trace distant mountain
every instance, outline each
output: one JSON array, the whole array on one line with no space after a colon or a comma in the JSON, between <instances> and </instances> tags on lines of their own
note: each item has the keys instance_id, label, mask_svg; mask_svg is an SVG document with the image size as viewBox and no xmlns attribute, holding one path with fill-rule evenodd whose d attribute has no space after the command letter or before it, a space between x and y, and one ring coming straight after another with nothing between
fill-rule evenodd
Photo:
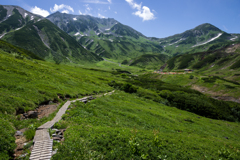
<instances>
[{"instance_id":1,"label":"distant mountain","mask_svg":"<svg viewBox=\"0 0 240 160\"><path fill-rule=\"evenodd\" d=\"M74 38L70 36L65 32L60 29L48 20L39 16L35 16L17 6L0 6L0 11L2 19L0 26L4 29L1 39L6 41L12 44L28 50L34 53L38 56L45 59L49 60L53 60L59 62L63 61L72 63L80 61L98 61L102 59L95 54L83 48Z\"/></svg>"},{"instance_id":2,"label":"distant mountain","mask_svg":"<svg viewBox=\"0 0 240 160\"><path fill-rule=\"evenodd\" d=\"M218 43L236 41L240 40L240 36L236 34L229 34L220 30L220 29L208 23L203 24L196 27L194 29L188 30L180 34L177 34L169 37L163 38L146 37L146 36L128 26L122 24L115 20L111 18L105 19L97 18L87 15L73 15L57 12L47 17L47 18L64 31L75 38L82 46L91 51L103 57L112 58L121 60L122 59L130 60L130 59L138 57L144 54L158 54L162 53L167 54L173 56L180 54L189 53L193 53L208 50L209 47Z\"/></svg>"},{"instance_id":3,"label":"distant mountain","mask_svg":"<svg viewBox=\"0 0 240 160\"><path fill-rule=\"evenodd\" d=\"M156 55L165 55L174 56L188 53L205 52L212 48L217 49L221 48L223 43L234 43L240 40L240 34L229 34L208 23L203 24L179 34L164 38L147 37L141 33L128 26L122 24L112 18L98 18L87 15L74 15L57 12L50 15L46 18L33 14L17 6L0 6L0 39L7 41L22 48L27 49L44 59L73 62L81 60L96 61L101 60L100 56L103 57L115 59L121 62L125 60L129 62L140 58L142 61L144 56L149 60L149 56L147 55L153 54L156 59Z\"/></svg>"},{"instance_id":4,"label":"distant mountain","mask_svg":"<svg viewBox=\"0 0 240 160\"><path fill-rule=\"evenodd\" d=\"M163 38L149 38L153 41L157 41L164 48L164 52L170 55L175 55L187 53L194 53L203 51L207 51L212 45L216 45L217 43L238 41L240 40L240 36L236 34L229 34L212 25L208 23L206 23L193 28L195 29L188 30L180 34L177 34L169 37Z\"/></svg>"},{"instance_id":5,"label":"distant mountain","mask_svg":"<svg viewBox=\"0 0 240 160\"><path fill-rule=\"evenodd\" d=\"M4 5L0 5L0 38L1 38L7 33L13 31L18 30L22 27L30 23L34 23L44 18L42 16L36 15L21 8L17 6Z\"/></svg>"},{"instance_id":6,"label":"distant mountain","mask_svg":"<svg viewBox=\"0 0 240 160\"><path fill-rule=\"evenodd\" d=\"M180 70L187 68L194 69L194 70L211 71L221 71L225 69L227 70L232 69L240 69L240 43L233 44L229 43L223 43L223 45L221 49L215 50L209 50L205 52L200 52L192 54L188 54L178 55L168 60L166 64L163 68L165 68L165 71Z\"/></svg>"},{"instance_id":7,"label":"distant mountain","mask_svg":"<svg viewBox=\"0 0 240 160\"><path fill-rule=\"evenodd\" d=\"M122 24L115 20L111 18L98 18L87 15L74 15L57 12L47 17L47 19L51 21L61 29L67 33L75 38L82 46L91 51L94 52L100 56L110 58L119 59L120 61L123 59L130 59L145 54L160 53L164 50L158 43L147 39L147 37L130 27Z\"/></svg>"}]
</instances>

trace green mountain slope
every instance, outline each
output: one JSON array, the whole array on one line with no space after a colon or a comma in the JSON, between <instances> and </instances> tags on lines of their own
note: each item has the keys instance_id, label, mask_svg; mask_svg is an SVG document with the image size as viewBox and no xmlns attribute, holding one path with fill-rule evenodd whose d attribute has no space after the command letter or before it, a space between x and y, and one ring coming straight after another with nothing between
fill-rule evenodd
<instances>
[{"instance_id":1,"label":"green mountain slope","mask_svg":"<svg viewBox=\"0 0 240 160\"><path fill-rule=\"evenodd\" d=\"M64 31L72 36L87 49L94 52L100 56L110 58L122 60L127 59L135 58L144 54L156 54L163 53L172 56L180 54L189 53L193 53L197 52L206 51L210 47L215 44L222 42L228 42L240 40L240 36L236 34L229 34L222 31L216 27L210 24L206 23L198 26L193 29L186 31L183 33L164 38L159 38L147 37L135 30L128 26L122 24L115 20L110 18L106 19L96 18L91 16L81 15L71 15L57 12L47 17L47 18Z\"/></svg>"},{"instance_id":2,"label":"green mountain slope","mask_svg":"<svg viewBox=\"0 0 240 160\"><path fill-rule=\"evenodd\" d=\"M174 159L191 159L198 158L204 152L207 157L214 157L221 158L226 156L220 152L229 151L233 159L239 156L238 147L239 135L238 131L239 123L230 121L239 121L239 104L231 102L225 102L216 100L194 90L176 85L162 82L161 80L153 79L151 74L145 74L136 76L115 71L106 71L95 69L82 68L76 65L58 65L50 62L21 58L0 49L0 120L1 124L0 131L0 137L3 137L0 143L0 154L3 159L13 159L14 149L16 148L14 135L16 131L25 128L24 136L30 136L29 140L32 140L37 127L53 118L54 114L40 119L21 119L21 114L26 113L27 111L36 109L39 105L48 103L50 101L57 102L61 102L67 98L77 98L86 95L104 93L115 90L114 94L108 97L107 95L86 104L78 103L72 105L64 116L62 121L57 126L64 126L68 129L64 135L65 141L61 143L54 143L54 148L58 148L59 152L52 159L62 159L58 157L67 157L72 160L74 157L89 158L95 158L99 155L107 159L141 159L141 157L147 157L151 159L155 159L160 156L168 157ZM29 157L30 150L26 147L23 153L28 153L25 159ZM184 141L179 141L179 139L184 139ZM10 49L12 45L8 45Z\"/></svg>"},{"instance_id":3,"label":"green mountain slope","mask_svg":"<svg viewBox=\"0 0 240 160\"><path fill-rule=\"evenodd\" d=\"M224 43L232 42L240 40L240 36L235 34L229 34L220 30L220 29L208 23L206 23L193 28L195 29L188 30L180 34L178 34L168 37L159 39L155 38L151 38L151 40L159 42L164 48L164 52L169 54L171 55L175 55L187 53L194 53L199 52L206 51L213 45L215 45L219 43Z\"/></svg>"},{"instance_id":4,"label":"green mountain slope","mask_svg":"<svg viewBox=\"0 0 240 160\"><path fill-rule=\"evenodd\" d=\"M20 47L30 51L37 56L47 60L56 61L57 63L64 62L76 63L86 61L93 61L91 62L102 60L99 56L85 49L73 38L57 27L48 20L44 19L40 16L37 16L19 7L15 6L0 6L1 17L0 26L0 31L1 39L6 41L12 44Z\"/></svg>"},{"instance_id":5,"label":"green mountain slope","mask_svg":"<svg viewBox=\"0 0 240 160\"><path fill-rule=\"evenodd\" d=\"M134 58L144 54L160 53L164 49L156 42L149 41L146 36L128 26L122 24L115 20L110 18L106 19L96 18L91 16L85 15L73 15L57 12L47 17L48 19L64 31L70 35L76 38L76 40L88 50L94 52L100 56L108 58L119 59L120 63L123 59L130 58Z\"/></svg>"},{"instance_id":6,"label":"green mountain slope","mask_svg":"<svg viewBox=\"0 0 240 160\"><path fill-rule=\"evenodd\" d=\"M163 54L146 54L142 55L136 58L134 58L128 61L126 60L123 61L122 64L126 64L130 66L137 66L142 68L153 69L155 70L161 67L170 57L170 56Z\"/></svg>"},{"instance_id":7,"label":"green mountain slope","mask_svg":"<svg viewBox=\"0 0 240 160\"><path fill-rule=\"evenodd\" d=\"M192 54L188 54L180 55L174 57L167 61L167 65L165 69L166 70L176 70L188 68L204 71L209 70L217 70L236 69L240 68L239 62L240 58L240 43L232 44L223 43L226 46L222 46L223 48L216 50L211 50L204 52L200 52Z\"/></svg>"},{"instance_id":8,"label":"green mountain slope","mask_svg":"<svg viewBox=\"0 0 240 160\"><path fill-rule=\"evenodd\" d=\"M36 15L21 8L17 6L5 5L0 5L0 38L1 38L6 34L9 32L21 29L21 27L25 26L27 24L36 22L39 20L43 19L43 17Z\"/></svg>"},{"instance_id":9,"label":"green mountain slope","mask_svg":"<svg viewBox=\"0 0 240 160\"><path fill-rule=\"evenodd\" d=\"M98 56L86 50L70 36L61 30L49 21L45 19L37 22L33 24L29 24L17 31L9 33L3 37L3 41L4 40L13 44L14 45L19 46L33 52L38 56L42 58L51 60L60 61L70 62L83 61L85 60L90 61L95 61L102 60Z\"/></svg>"},{"instance_id":10,"label":"green mountain slope","mask_svg":"<svg viewBox=\"0 0 240 160\"><path fill-rule=\"evenodd\" d=\"M36 59L40 60L44 60L43 59L31 52L27 50L23 49L19 47L17 47L11 44L4 41L0 40L0 49L3 51L8 53L13 54L16 56L21 56L18 58L22 57L22 58L24 57Z\"/></svg>"}]
</instances>

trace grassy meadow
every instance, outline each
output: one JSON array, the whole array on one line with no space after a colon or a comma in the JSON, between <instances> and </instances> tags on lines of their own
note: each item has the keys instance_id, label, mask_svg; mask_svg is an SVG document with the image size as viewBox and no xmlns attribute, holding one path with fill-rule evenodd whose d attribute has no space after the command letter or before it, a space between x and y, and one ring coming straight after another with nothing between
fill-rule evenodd
<instances>
[{"instance_id":1,"label":"grassy meadow","mask_svg":"<svg viewBox=\"0 0 240 160\"><path fill-rule=\"evenodd\" d=\"M200 83L196 77L201 77L196 74L193 79L189 79L189 75L177 75L178 78L169 76L159 78L157 74L147 74L152 70L146 70L136 67L103 61L96 63L83 62L79 64L59 64L33 59L29 56L25 56L24 51L14 52L16 51L0 50L0 124L0 158L5 159L12 159L15 147L14 133L18 130L23 128L27 129L24 134L30 143L33 138L36 128L54 117L56 111L47 118L37 119L20 119L20 114L33 110L41 104L46 104L50 101L61 103L60 107L67 99L73 99L89 95L96 95L116 90L114 94L100 97L86 104L78 102L74 103L56 126L58 128L66 128L64 143L54 143L54 149L58 148L58 153L51 159L222 159L237 159L240 155L239 136L240 104L231 102L219 101L190 88L187 84L193 82ZM218 81L230 82L217 78ZM31 154L28 149L26 153Z\"/></svg>"},{"instance_id":2,"label":"grassy meadow","mask_svg":"<svg viewBox=\"0 0 240 160\"><path fill-rule=\"evenodd\" d=\"M61 159L236 159L240 157L239 146L239 136L240 132L239 123L230 122L219 120L215 120L207 118L185 111L180 110L174 107L170 107L136 95L127 93L121 91L117 91L112 95L101 97L86 104L79 102L72 104L71 108L59 123L67 123L68 127L65 133L65 140L63 144L58 144L58 153L52 157L54 160Z\"/></svg>"}]
</instances>

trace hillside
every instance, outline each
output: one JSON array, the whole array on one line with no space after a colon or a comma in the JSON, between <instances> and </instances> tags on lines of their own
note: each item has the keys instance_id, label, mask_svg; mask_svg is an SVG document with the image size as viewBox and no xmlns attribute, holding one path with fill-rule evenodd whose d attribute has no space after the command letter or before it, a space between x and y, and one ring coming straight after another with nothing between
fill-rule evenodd
<instances>
[{"instance_id":1,"label":"hillside","mask_svg":"<svg viewBox=\"0 0 240 160\"><path fill-rule=\"evenodd\" d=\"M158 54L163 53L172 56L179 55L177 54L192 53L199 52L208 50L213 45L224 42L224 43L236 41L240 39L240 36L237 34L229 34L220 30L216 27L210 24L206 23L198 26L193 29L185 31L185 32L164 38L147 37L135 30L128 26L124 25L117 21L111 18L106 19L104 18L97 18L87 15L74 15L57 12L47 17L48 19L64 31L72 36L87 49L94 52L102 57L116 59L120 62L128 57L128 61L129 59L138 57L144 54Z\"/></svg>"},{"instance_id":2,"label":"hillside","mask_svg":"<svg viewBox=\"0 0 240 160\"><path fill-rule=\"evenodd\" d=\"M229 34L212 25L208 23L206 23L198 26L190 30L188 30L180 34L178 34L164 38L151 38L151 40L159 42L160 45L164 47L164 52L170 55L174 55L175 56L180 54L189 53L194 53L199 52L206 51L213 46L218 44L221 43L229 43L240 40L240 36L237 34Z\"/></svg>"},{"instance_id":3,"label":"hillside","mask_svg":"<svg viewBox=\"0 0 240 160\"><path fill-rule=\"evenodd\" d=\"M0 5L0 38L4 37L4 35L10 32L15 31L20 29L26 25L30 23L34 23L44 18L42 16L36 15L21 8L21 7L9 5Z\"/></svg>"},{"instance_id":4,"label":"hillside","mask_svg":"<svg viewBox=\"0 0 240 160\"><path fill-rule=\"evenodd\" d=\"M33 24L29 24L17 31L8 34L2 39L13 44L17 46L21 46L21 47L33 52L38 56L42 58L57 61L73 62L86 60L89 61L95 61L102 60L98 56L86 50L71 37L62 31L49 21L45 19L40 21Z\"/></svg>"},{"instance_id":5,"label":"hillside","mask_svg":"<svg viewBox=\"0 0 240 160\"><path fill-rule=\"evenodd\" d=\"M111 96L100 98L84 105L80 103L74 104L61 121L55 126L67 128L65 139L62 146L54 143L54 148L59 148L59 152L52 158L66 157L66 159L71 159L75 156L93 158L100 155L106 158L117 159L121 156L128 158L140 159L140 157L157 157L162 156L172 158L193 158L201 156L203 151L207 157L220 157L228 156L234 158L239 156L237 150L240 146L235 141L239 141L238 122L226 122L228 121L239 121L239 103L227 102L215 100L206 96L201 93L191 89L153 79L152 74L145 74L137 76L110 69L105 70L82 68L80 66L60 65L49 62L17 57L13 54L0 50L0 56L1 63L0 74L2 75L0 79L0 120L3 125L0 127L2 136L0 155L6 159L12 157L15 146L16 148L14 135L15 131L25 128L24 136L28 138L28 146L23 149L22 153L29 157L31 142L37 127L54 117L54 115L40 119L22 119L22 114L35 109L39 106L44 104L61 102L67 98L75 98L90 94L94 95L114 90L120 90ZM86 143L81 147L85 148L83 153L77 152L71 152L71 150L79 150L83 139ZM184 143L179 143L179 138L185 139ZM95 150L95 154L89 154L91 150ZM229 154L225 155L224 150L228 150ZM223 128L225 132L220 132Z\"/></svg>"},{"instance_id":6,"label":"hillside","mask_svg":"<svg viewBox=\"0 0 240 160\"><path fill-rule=\"evenodd\" d=\"M0 132L0 159L7 160L17 159L28 160L35 144L33 139L39 126L53 119L59 110L64 114L59 122L52 126L42 129L52 140L54 155L48 153L52 160L93 159L178 159L224 159L239 160L240 154L240 35L227 33L208 23L200 25L193 29L165 38L159 38L147 37L130 27L110 18L97 18L86 15L74 15L57 12L52 14L45 18L33 14L17 6L0 6ZM161 69L167 72L180 72L181 74L163 74L155 72L151 69ZM60 108L68 101L72 102L65 113ZM194 69L192 73L182 74L184 68ZM90 97L83 102L75 100L86 96Z\"/></svg>"},{"instance_id":7,"label":"hillside","mask_svg":"<svg viewBox=\"0 0 240 160\"><path fill-rule=\"evenodd\" d=\"M48 19L64 31L73 37L75 37L78 42L85 48L97 54L102 57L116 59L120 62L124 59L129 58L134 58L143 54L159 53L164 49L156 43L149 40L144 35L128 26L124 25L117 21L111 18L106 19L104 18L98 18L87 15L74 15L57 12L47 17Z\"/></svg>"},{"instance_id":8,"label":"hillside","mask_svg":"<svg viewBox=\"0 0 240 160\"><path fill-rule=\"evenodd\" d=\"M130 59L129 61L125 60L121 63L123 64L131 66L136 66L142 68L152 69L156 70L160 68L162 65L166 63L166 62L170 57L168 55L160 54L146 54L142 55L136 58Z\"/></svg>"},{"instance_id":9,"label":"hillside","mask_svg":"<svg viewBox=\"0 0 240 160\"><path fill-rule=\"evenodd\" d=\"M0 9L1 13L0 24L0 38L20 47L31 51L42 58L57 61L57 63L61 62L80 63L77 61L98 61L102 59L97 56L116 60L120 63L124 60L130 60L146 54L163 54L171 56L175 56L180 54L201 52L209 50L214 45L216 50L222 47L217 45L220 43L227 43L234 42L239 40L239 34L229 34L208 23L203 24L198 26L193 29L169 37L163 38L146 37L141 33L128 26L124 25L112 18L98 18L87 15L74 15L57 12L50 15L44 20L41 16L37 16L17 6L1 6ZM50 20L55 26L50 24ZM29 38L25 39L26 34ZM68 37L67 34L71 36L72 38ZM30 33L27 29L31 29ZM33 41L35 43L29 43Z\"/></svg>"},{"instance_id":10,"label":"hillside","mask_svg":"<svg viewBox=\"0 0 240 160\"><path fill-rule=\"evenodd\" d=\"M221 46L222 48L221 49L213 50L209 50L205 52L201 52L190 54L179 55L174 57L167 61L166 71L167 70L177 70L182 69L189 68L202 71L213 71L231 69L238 69L239 67L239 61L238 63L240 56L240 44L239 42L234 44L229 43L225 43ZM211 48L215 48L214 46Z\"/></svg>"},{"instance_id":11,"label":"hillside","mask_svg":"<svg viewBox=\"0 0 240 160\"><path fill-rule=\"evenodd\" d=\"M30 51L37 56L42 58L46 60L54 61L57 63L63 62L74 63L79 63L85 61L90 61L94 62L103 60L95 54L90 52L85 49L73 38L61 30L49 21L46 19L34 19L27 23L19 20L28 20L27 16L30 16L27 11L24 14L24 10L14 6L1 6L2 12L10 12L9 14L14 14L9 16L0 23L5 30L7 28L6 25L10 26L10 30L7 29L1 39L6 41L12 44L20 47ZM11 22L18 22L22 25L15 24L18 26L13 26ZM10 11L10 9L14 10L11 13ZM25 16L23 19L23 14Z\"/></svg>"}]
</instances>

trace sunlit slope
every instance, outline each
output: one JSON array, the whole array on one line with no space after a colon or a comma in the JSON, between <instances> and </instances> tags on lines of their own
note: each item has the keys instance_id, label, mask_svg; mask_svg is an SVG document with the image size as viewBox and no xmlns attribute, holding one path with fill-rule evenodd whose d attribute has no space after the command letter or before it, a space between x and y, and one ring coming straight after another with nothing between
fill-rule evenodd
<instances>
[{"instance_id":1,"label":"sunlit slope","mask_svg":"<svg viewBox=\"0 0 240 160\"><path fill-rule=\"evenodd\" d=\"M66 33L61 30L48 20L44 19L33 24L29 24L17 31L5 35L3 39L15 45L31 51L41 58L57 61L73 62L84 61L97 61L102 60L98 56L90 52L85 49L74 39Z\"/></svg>"},{"instance_id":2,"label":"sunlit slope","mask_svg":"<svg viewBox=\"0 0 240 160\"><path fill-rule=\"evenodd\" d=\"M237 44L225 44L225 48L223 45L223 48L219 50L211 50L204 52L200 52L192 54L187 54L176 56L167 61L167 65L165 69L168 70L179 70L187 68L204 71L214 71L212 70L218 71L216 70L221 71L233 69L239 69L240 65L238 64L240 64L239 59L240 61L240 43L235 43Z\"/></svg>"}]
</instances>

